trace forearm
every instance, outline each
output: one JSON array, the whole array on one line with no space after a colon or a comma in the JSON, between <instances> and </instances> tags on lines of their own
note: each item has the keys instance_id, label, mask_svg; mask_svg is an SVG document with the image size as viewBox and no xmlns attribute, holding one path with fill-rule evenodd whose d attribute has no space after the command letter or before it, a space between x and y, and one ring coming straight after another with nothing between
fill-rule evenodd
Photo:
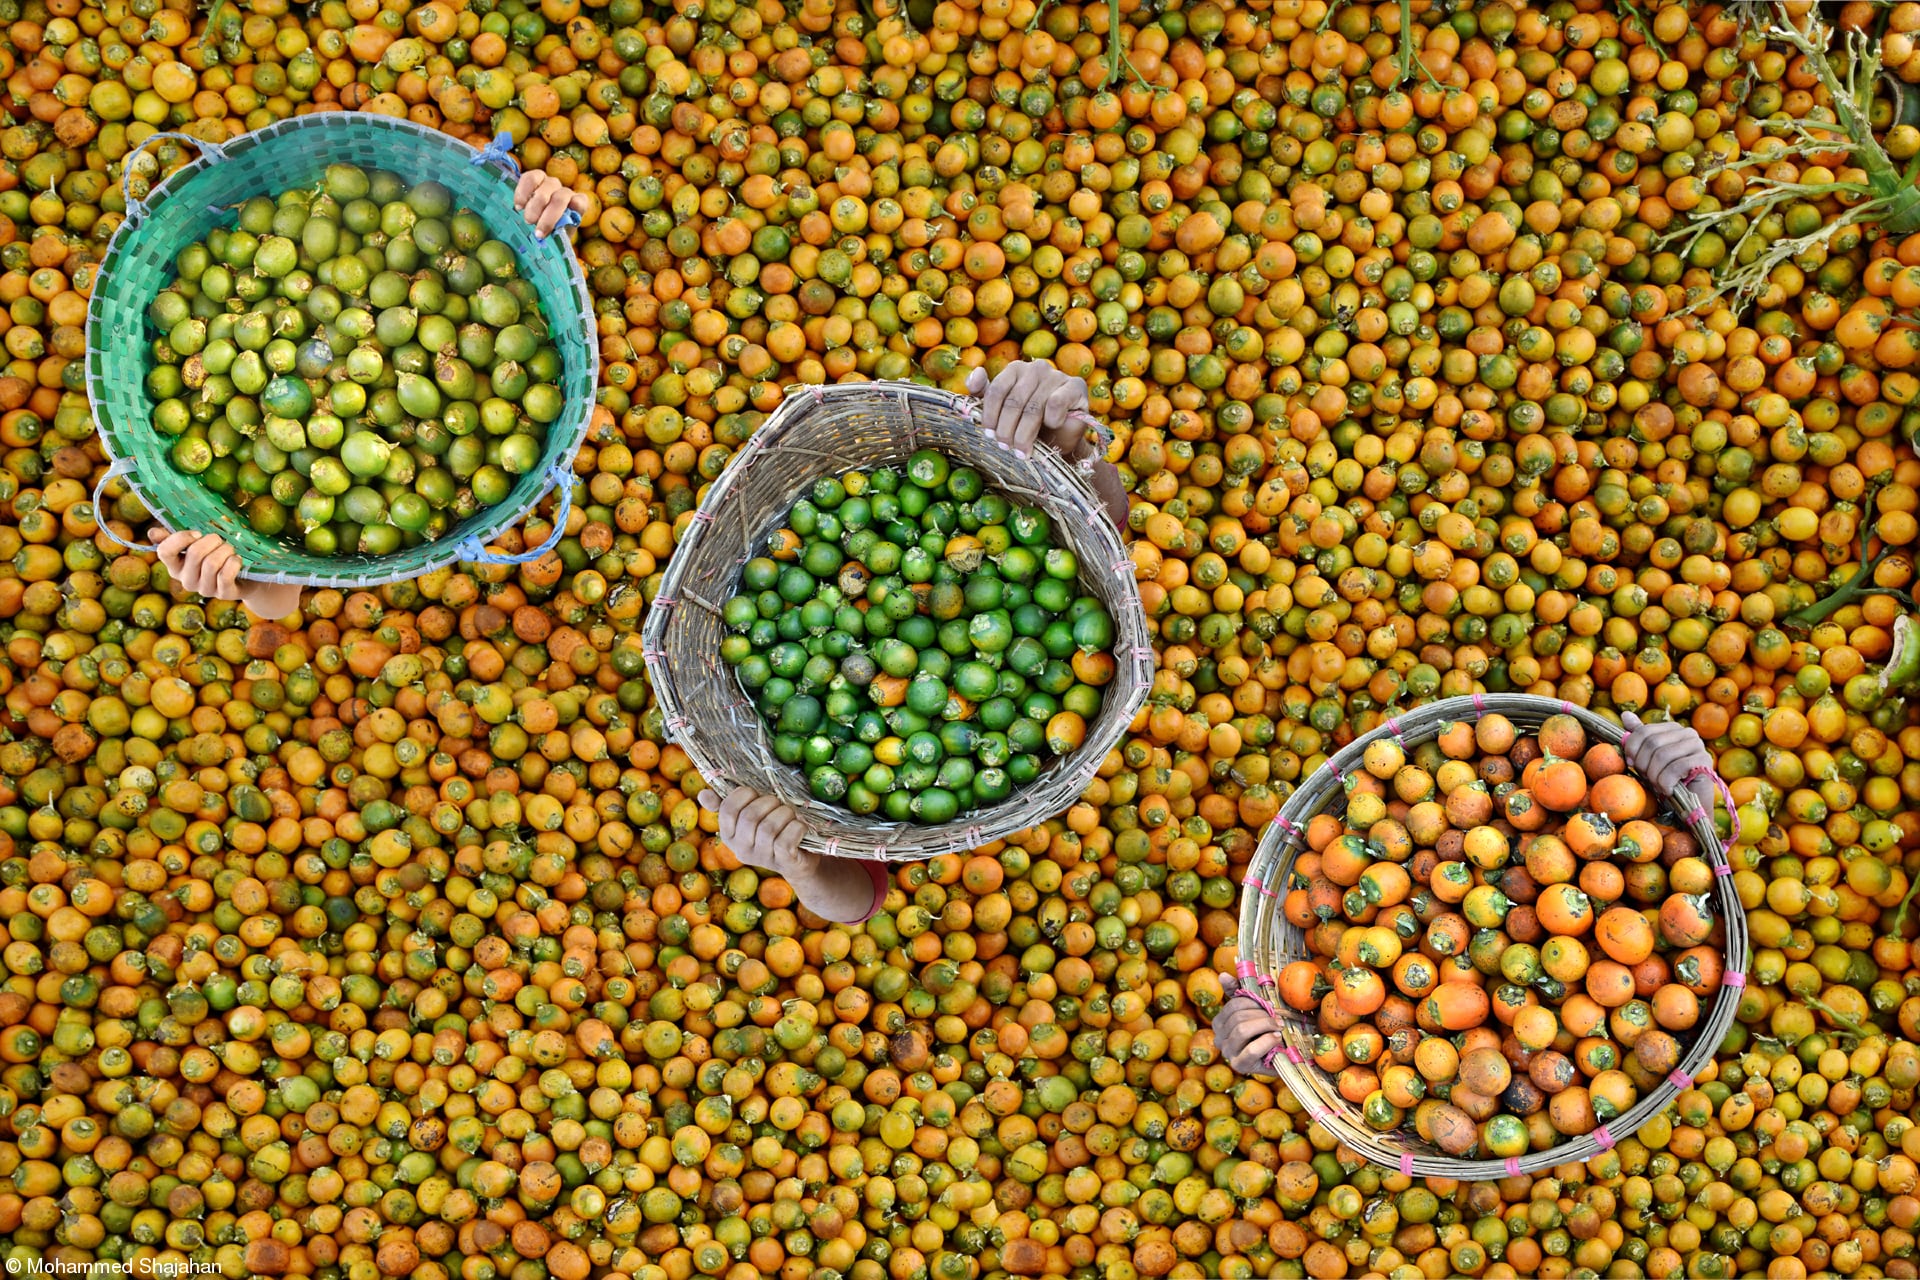
<instances>
[{"instance_id":1,"label":"forearm","mask_svg":"<svg viewBox=\"0 0 1920 1280\"><path fill-rule=\"evenodd\" d=\"M1130 501L1117 467L1105 458L1099 444L1077 423L1067 429L1066 438L1060 441L1060 452L1069 463L1084 469L1087 480L1117 528L1124 532L1128 525Z\"/></svg>"},{"instance_id":2,"label":"forearm","mask_svg":"<svg viewBox=\"0 0 1920 1280\"><path fill-rule=\"evenodd\" d=\"M884 902L889 881L883 864L855 859L822 857L811 871L788 877L795 894L805 908L830 922L849 925L863 923L877 913Z\"/></svg>"},{"instance_id":3,"label":"forearm","mask_svg":"<svg viewBox=\"0 0 1920 1280\"><path fill-rule=\"evenodd\" d=\"M1128 527L1130 507L1130 499L1124 487L1117 466L1099 459L1095 464L1090 480L1097 496L1118 529L1124 532Z\"/></svg>"}]
</instances>

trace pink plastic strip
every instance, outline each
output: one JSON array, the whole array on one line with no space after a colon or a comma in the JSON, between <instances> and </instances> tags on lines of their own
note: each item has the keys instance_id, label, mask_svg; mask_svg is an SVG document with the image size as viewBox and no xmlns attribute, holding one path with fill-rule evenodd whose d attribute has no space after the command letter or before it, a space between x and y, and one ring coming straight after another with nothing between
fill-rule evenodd
<instances>
[{"instance_id":1,"label":"pink plastic strip","mask_svg":"<svg viewBox=\"0 0 1920 1280\"><path fill-rule=\"evenodd\" d=\"M1747 977L1743 971L1734 970L1725 974L1723 981L1726 985L1743 988L1747 985Z\"/></svg>"},{"instance_id":2,"label":"pink plastic strip","mask_svg":"<svg viewBox=\"0 0 1920 1280\"><path fill-rule=\"evenodd\" d=\"M1473 703L1477 712L1484 714L1486 710L1482 694L1476 692L1471 695Z\"/></svg>"},{"instance_id":3,"label":"pink plastic strip","mask_svg":"<svg viewBox=\"0 0 1920 1280\"><path fill-rule=\"evenodd\" d=\"M1603 1124L1595 1128L1592 1135L1599 1146L1604 1150L1611 1150L1616 1144L1616 1140L1605 1124Z\"/></svg>"},{"instance_id":4,"label":"pink plastic strip","mask_svg":"<svg viewBox=\"0 0 1920 1280\"><path fill-rule=\"evenodd\" d=\"M1278 1019L1280 1013L1259 988L1256 981L1256 969L1250 960L1241 959L1236 962L1236 974L1240 981L1231 995L1247 999L1255 1004L1271 1017Z\"/></svg>"},{"instance_id":5,"label":"pink plastic strip","mask_svg":"<svg viewBox=\"0 0 1920 1280\"><path fill-rule=\"evenodd\" d=\"M1411 1177L1413 1173L1413 1166L1414 1158L1412 1154L1403 1152L1399 1157L1399 1170L1402 1175Z\"/></svg>"},{"instance_id":6,"label":"pink plastic strip","mask_svg":"<svg viewBox=\"0 0 1920 1280\"><path fill-rule=\"evenodd\" d=\"M1506 1158L1504 1167L1508 1175L1514 1177L1520 1176L1521 1172L1521 1167L1519 1159L1515 1156Z\"/></svg>"},{"instance_id":7,"label":"pink plastic strip","mask_svg":"<svg viewBox=\"0 0 1920 1280\"><path fill-rule=\"evenodd\" d=\"M1735 815L1737 806L1731 794L1730 788L1711 765L1698 767L1684 775L1683 781L1689 784L1695 780L1704 777L1709 778L1726 805L1730 819Z\"/></svg>"},{"instance_id":8,"label":"pink plastic strip","mask_svg":"<svg viewBox=\"0 0 1920 1280\"><path fill-rule=\"evenodd\" d=\"M1683 1090L1690 1088L1693 1082L1692 1077L1685 1072L1677 1068L1669 1074L1668 1080L1678 1088Z\"/></svg>"}]
</instances>

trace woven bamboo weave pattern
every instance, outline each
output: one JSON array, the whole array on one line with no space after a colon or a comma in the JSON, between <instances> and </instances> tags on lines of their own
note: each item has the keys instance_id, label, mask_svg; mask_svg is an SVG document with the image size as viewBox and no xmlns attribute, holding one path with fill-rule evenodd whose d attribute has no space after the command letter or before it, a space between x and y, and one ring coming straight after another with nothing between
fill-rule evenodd
<instances>
[{"instance_id":1,"label":"woven bamboo weave pattern","mask_svg":"<svg viewBox=\"0 0 1920 1280\"><path fill-rule=\"evenodd\" d=\"M513 206L513 184L496 165L473 163L480 152L463 142L408 121L367 113L325 112L288 119L201 153L130 211L109 245L88 311L86 379L96 426L117 474L164 527L218 533L234 547L251 579L319 586L364 587L399 581L431 572L490 542L528 513L570 468L590 420L599 371L596 329L582 271L563 235L540 240ZM519 272L532 283L562 362L563 413L547 429L540 463L517 480L505 501L467 518L440 539L383 556L314 556L281 539L258 534L221 496L170 466L166 440L150 424L154 405L144 389L149 357L146 307L173 276L176 255L244 200L312 183L334 162L389 169L411 184L433 179L450 188L455 206L472 209L517 256ZM111 505L103 498L102 523L113 516Z\"/></svg>"},{"instance_id":2,"label":"woven bamboo weave pattern","mask_svg":"<svg viewBox=\"0 0 1920 1280\"><path fill-rule=\"evenodd\" d=\"M1722 927L1726 980L1693 1033L1680 1066L1625 1113L1587 1135L1571 1138L1549 1149L1507 1159L1465 1159L1449 1156L1417 1136L1409 1122L1397 1131L1380 1132L1363 1123L1358 1105L1348 1102L1312 1060L1316 1025L1310 1016L1295 1013L1280 1001L1276 977L1287 963L1311 957L1304 932L1287 920L1280 908L1308 822L1319 813L1343 814L1346 803L1345 777L1360 770L1366 747L1390 735L1408 750L1433 740L1444 726L1498 712L1529 733L1554 714L1568 713L1580 721L1590 740L1619 745L1624 739L1620 725L1582 707L1532 695L1490 694L1447 699L1423 705L1355 739L1304 780L1266 830L1250 864L1241 899L1239 932L1240 984L1255 987L1282 1014L1285 1050L1274 1058L1275 1071L1311 1119L1364 1159L1413 1175L1477 1181L1538 1172L1564 1163L1584 1161L1630 1136L1669 1105L1714 1056L1736 1016L1750 960L1747 920L1729 874L1726 852L1714 826L1711 808L1696 812L1691 792L1658 796L1665 809L1692 833L1715 871L1713 909Z\"/></svg>"},{"instance_id":3,"label":"woven bamboo weave pattern","mask_svg":"<svg viewBox=\"0 0 1920 1280\"><path fill-rule=\"evenodd\" d=\"M779 797L800 812L810 830L802 846L816 852L904 861L970 848L1057 816L1077 799L1108 752L1118 743L1146 698L1155 662L1130 559L1097 497L1060 455L1042 445L1023 461L995 447L978 428L976 402L948 392L906 383L850 383L794 389L709 489L676 550L642 632L645 658L668 732L717 792L742 784ZM1048 763L1038 780L1007 798L936 826L893 823L814 800L800 771L773 759L766 730L731 671L720 662L721 608L736 589L743 564L762 550L802 490L818 477L902 462L919 448L939 448L955 464L980 470L991 488L1048 513L1055 536L1079 558L1081 590L1101 601L1115 622L1117 670L1080 749Z\"/></svg>"}]
</instances>

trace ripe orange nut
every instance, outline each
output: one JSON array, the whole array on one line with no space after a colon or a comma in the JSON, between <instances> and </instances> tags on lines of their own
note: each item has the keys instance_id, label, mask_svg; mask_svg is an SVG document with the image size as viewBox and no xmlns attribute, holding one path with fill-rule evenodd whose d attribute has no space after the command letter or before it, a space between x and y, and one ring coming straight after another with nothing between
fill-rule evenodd
<instances>
[{"instance_id":1,"label":"ripe orange nut","mask_svg":"<svg viewBox=\"0 0 1920 1280\"><path fill-rule=\"evenodd\" d=\"M233 1274L517 1280L1308 1275L1913 1275L1920 998L1912 994L1920 918L1920 658L1911 606L1920 522L1920 203L1912 193L1920 9L1908 2L1045 3L1028 0L332 0L22 0L0 46L0 688L0 1250L65 1266L206 1263ZM1046 432L1125 492L1124 545L1062 580L1023 566L1010 514L973 498L922 513L941 545L905 540L879 491L840 494L805 531L734 530L742 552L803 569L811 544L892 543L902 572L833 577L871 651L876 579L946 613L989 571L1014 642L921 727L913 679L951 658L936 633L870 684L883 719L822 729L797 758L852 761L878 787L955 743L995 734L1084 750L1094 693L1131 680L1134 660L1033 624L1025 601L1123 572L1141 589L1152 688L1085 790L1017 832L881 871L878 914L858 926L724 841L638 635L686 538L725 519L739 455L796 386L905 378L954 391L1023 359L1080 377L1098 433ZM496 137L567 190L600 375L566 492L501 516L495 559L556 545L525 565L461 562L382 588L306 590L275 619L186 591L140 543L166 504L149 474L108 474L134 428L196 460L226 510L334 486L313 456L334 424L264 413L265 384L331 352L357 356L368 404L338 428L382 434L392 466L355 480L353 504L477 511L523 463L503 442L543 397L487 375L485 422L403 413L444 358L475 359L471 316L527 282L514 230L318 204L346 234L269 286L249 266L305 239L320 193L184 216L211 248L179 324L134 316L160 423L111 424L88 396L89 318L109 240L163 220L183 167L281 119L346 111L405 118L477 149ZM1429 744L1381 749L1302 832L1294 877L1267 886L1302 949L1275 977L1354 1122L1540 1172L1466 1181L1363 1168L1286 1083L1233 1072L1210 1025L1245 949L1239 911L1262 834L1343 746L1441 696L1552 698L1551 719L1461 714ZM1689 724L1714 753L1726 874L1575 711ZM361 329L419 332L431 272L464 282L415 344L368 363ZM1716 893L1739 900L1752 958L1729 971ZM1619 1117L1664 1080L1680 1091L1637 1135ZM1552 1153L1605 1124L1611 1144L1580 1164ZM794 696L826 642L801 626ZM828 464L783 458L796 501ZM1731 1031L1700 1053L1713 1009L1735 1009Z\"/></svg>"}]
</instances>

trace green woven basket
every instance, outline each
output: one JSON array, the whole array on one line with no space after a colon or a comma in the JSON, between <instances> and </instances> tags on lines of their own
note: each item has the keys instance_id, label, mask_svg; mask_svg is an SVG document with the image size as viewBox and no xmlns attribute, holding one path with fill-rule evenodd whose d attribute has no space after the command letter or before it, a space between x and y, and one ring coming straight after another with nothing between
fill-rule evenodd
<instances>
[{"instance_id":1,"label":"green woven basket","mask_svg":"<svg viewBox=\"0 0 1920 1280\"><path fill-rule=\"evenodd\" d=\"M315 586L373 586L420 576L457 561L524 564L547 551L564 533L574 480L571 462L588 427L598 378L596 325L582 272L564 236L538 239L513 204L515 166L503 136L483 150L408 121L370 113L326 112L287 119L220 146L181 134L155 134L140 145L172 137L198 148L199 157L176 172L144 202L128 197L127 215L109 245L88 309L86 382L97 426L110 464L94 490L97 511L107 481L120 476L164 527L218 533L233 546L250 579ZM506 499L460 523L439 540L380 556L314 556L282 540L253 532L242 514L196 479L173 469L165 440L150 424L154 405L145 390L149 341L146 307L172 276L177 253L246 199L313 182L329 164L342 162L394 171L410 182L437 180L517 254L520 271L533 285L561 360L565 410L548 429L540 466L519 478ZM511 556L489 551L486 545L522 518L557 484L560 505L548 543Z\"/></svg>"}]
</instances>

